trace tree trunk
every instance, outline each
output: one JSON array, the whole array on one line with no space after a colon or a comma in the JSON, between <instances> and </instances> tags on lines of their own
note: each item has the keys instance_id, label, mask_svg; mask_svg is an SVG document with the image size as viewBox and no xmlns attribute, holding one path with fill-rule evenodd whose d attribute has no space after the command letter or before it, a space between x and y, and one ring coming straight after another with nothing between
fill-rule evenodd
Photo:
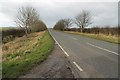
<instances>
[{"instance_id":1,"label":"tree trunk","mask_svg":"<svg viewBox=\"0 0 120 80\"><path fill-rule=\"evenodd\" d=\"M83 30L81 27L81 32L82 34Z\"/></svg>"},{"instance_id":2,"label":"tree trunk","mask_svg":"<svg viewBox=\"0 0 120 80\"><path fill-rule=\"evenodd\" d=\"M63 30L64 32L64 27Z\"/></svg>"},{"instance_id":3,"label":"tree trunk","mask_svg":"<svg viewBox=\"0 0 120 80\"><path fill-rule=\"evenodd\" d=\"M83 33L83 30L84 28L82 24L81 29L81 33Z\"/></svg>"},{"instance_id":4,"label":"tree trunk","mask_svg":"<svg viewBox=\"0 0 120 80\"><path fill-rule=\"evenodd\" d=\"M28 30L26 28L25 33L26 37L28 37Z\"/></svg>"}]
</instances>

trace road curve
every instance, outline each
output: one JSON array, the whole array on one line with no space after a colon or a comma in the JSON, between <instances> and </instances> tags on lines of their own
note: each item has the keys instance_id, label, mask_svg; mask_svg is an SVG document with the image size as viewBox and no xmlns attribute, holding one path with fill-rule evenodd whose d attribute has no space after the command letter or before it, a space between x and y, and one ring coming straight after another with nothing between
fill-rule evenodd
<instances>
[{"instance_id":1,"label":"road curve","mask_svg":"<svg viewBox=\"0 0 120 80\"><path fill-rule=\"evenodd\" d=\"M69 56L66 57L69 57L75 66L79 73L80 76L81 74L81 77L86 78L118 78L118 58L119 54L118 49L118 44L111 43L99 40L98 40L91 38L85 37L78 35L70 34L59 31L54 31L56 30L49 29L49 31L51 34L64 50Z\"/></svg>"}]
</instances>

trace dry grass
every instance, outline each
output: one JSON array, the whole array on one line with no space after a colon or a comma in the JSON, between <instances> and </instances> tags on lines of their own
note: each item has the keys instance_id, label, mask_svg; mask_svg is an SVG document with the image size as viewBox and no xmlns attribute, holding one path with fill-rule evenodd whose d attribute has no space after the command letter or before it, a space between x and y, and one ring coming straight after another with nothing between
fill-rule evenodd
<instances>
[{"instance_id":1,"label":"dry grass","mask_svg":"<svg viewBox=\"0 0 120 80\"><path fill-rule=\"evenodd\" d=\"M46 31L38 33L33 33L28 35L28 38L27 38L24 36L20 38L17 38L13 41L7 43L3 46L7 46L5 47L7 48L3 47L4 48L3 52L2 71L2 77L5 78L16 78L21 75L28 71L29 70L34 66L42 62L47 58L51 51L52 51L54 42L53 41L47 30Z\"/></svg>"},{"instance_id":2,"label":"dry grass","mask_svg":"<svg viewBox=\"0 0 120 80\"><path fill-rule=\"evenodd\" d=\"M106 41L114 43L120 43L120 40L119 42L120 38L120 37L116 36L109 35L99 34L91 34L85 33L75 32L69 31L65 31L65 32L73 34L77 34L83 36L85 36L97 39Z\"/></svg>"},{"instance_id":3,"label":"dry grass","mask_svg":"<svg viewBox=\"0 0 120 80\"><path fill-rule=\"evenodd\" d=\"M44 32L45 31L41 32L38 32L29 34L27 39L26 36L21 37L17 38L13 41L7 43L2 46L2 52L3 56L7 54L13 54L17 52L25 52L25 53L29 52L32 47L33 49L35 45L36 46L38 42L38 40L40 37ZM4 58L6 57L3 57L3 62L5 59ZM15 58L17 59L20 57Z\"/></svg>"}]
</instances>

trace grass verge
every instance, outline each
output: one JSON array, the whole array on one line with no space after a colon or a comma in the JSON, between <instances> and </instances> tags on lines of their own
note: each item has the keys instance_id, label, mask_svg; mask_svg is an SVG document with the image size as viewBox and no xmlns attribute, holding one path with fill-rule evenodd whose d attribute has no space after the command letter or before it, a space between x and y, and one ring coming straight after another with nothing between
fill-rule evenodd
<instances>
[{"instance_id":1,"label":"grass verge","mask_svg":"<svg viewBox=\"0 0 120 80\"><path fill-rule=\"evenodd\" d=\"M65 31L66 33L75 34L88 37L96 39L105 41L113 43L120 44L120 40L119 42L120 38L120 37L110 36L109 36L102 34L93 34L83 33L70 31Z\"/></svg>"},{"instance_id":2,"label":"grass verge","mask_svg":"<svg viewBox=\"0 0 120 80\"><path fill-rule=\"evenodd\" d=\"M37 64L38 64L44 60L45 60L52 50L53 48L53 44L54 44L52 39L48 32L49 31L45 31L42 36L43 37L39 38L37 44L30 49L31 50L24 53L23 51L19 51L11 54L7 54L2 57L6 57L8 59L4 61L3 60L2 66L3 70L2 68L2 77L5 78L16 78L21 75L23 74ZM32 45L32 42L31 43Z\"/></svg>"}]
</instances>

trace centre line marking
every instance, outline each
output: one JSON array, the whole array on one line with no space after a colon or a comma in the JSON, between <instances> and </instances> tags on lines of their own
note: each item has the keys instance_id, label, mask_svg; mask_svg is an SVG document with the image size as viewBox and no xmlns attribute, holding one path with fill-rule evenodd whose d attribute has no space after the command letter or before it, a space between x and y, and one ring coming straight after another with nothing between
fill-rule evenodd
<instances>
[{"instance_id":1,"label":"centre line marking","mask_svg":"<svg viewBox=\"0 0 120 80\"><path fill-rule=\"evenodd\" d=\"M75 62L72 63L81 71L83 71L83 69Z\"/></svg>"},{"instance_id":2,"label":"centre line marking","mask_svg":"<svg viewBox=\"0 0 120 80\"><path fill-rule=\"evenodd\" d=\"M78 40L77 38L73 38L71 39Z\"/></svg>"},{"instance_id":3,"label":"centre line marking","mask_svg":"<svg viewBox=\"0 0 120 80\"><path fill-rule=\"evenodd\" d=\"M58 42L51 34L50 32L49 32L52 37L56 43L56 45L57 43L59 47L60 47L67 57L70 56L68 54L62 47Z\"/></svg>"},{"instance_id":4,"label":"centre line marking","mask_svg":"<svg viewBox=\"0 0 120 80\"><path fill-rule=\"evenodd\" d=\"M116 55L120 55L117 53L104 48L102 48L98 46L88 43L87 44L100 49L103 50L107 51L108 52L112 53Z\"/></svg>"}]
</instances>

